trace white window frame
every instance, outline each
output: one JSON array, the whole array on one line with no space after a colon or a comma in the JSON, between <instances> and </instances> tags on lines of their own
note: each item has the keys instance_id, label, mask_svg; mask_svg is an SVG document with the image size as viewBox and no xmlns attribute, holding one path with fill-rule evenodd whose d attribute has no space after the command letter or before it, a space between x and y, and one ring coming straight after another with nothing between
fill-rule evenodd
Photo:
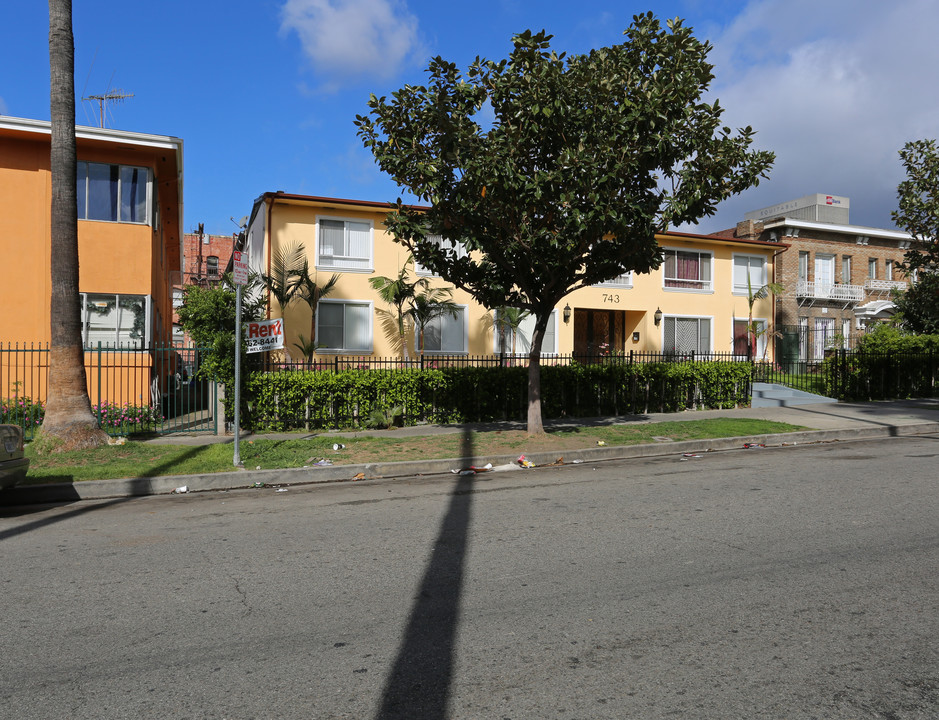
<instances>
[{"instance_id":1,"label":"white window frame","mask_svg":"<svg viewBox=\"0 0 939 720\"><path fill-rule=\"evenodd\" d=\"M633 271L628 271L612 279L594 285L594 287L608 287L631 288L633 287Z\"/></svg>"},{"instance_id":2,"label":"white window frame","mask_svg":"<svg viewBox=\"0 0 939 720\"><path fill-rule=\"evenodd\" d=\"M78 196L78 219L84 221L110 222L140 225L150 225L153 210L157 205L153 199L153 174L150 168L144 166L126 165L115 163L103 163L80 160L76 164L76 192ZM91 166L104 167L117 167L116 218L89 217L88 210L88 201L91 188L90 170ZM140 214L142 219L132 220L122 218L124 203L123 175L125 169L143 171L145 186L145 206Z\"/></svg>"},{"instance_id":3,"label":"white window frame","mask_svg":"<svg viewBox=\"0 0 939 720\"><path fill-rule=\"evenodd\" d=\"M327 215L317 215L315 230L315 263L317 270L367 273L374 273L374 221L366 219ZM344 223L344 245L348 247L349 237L349 230L348 223L362 224L368 226L368 250L366 256L338 255L322 255L322 233L321 228L323 220ZM362 264L344 263L343 260L351 260ZM339 258L334 262L326 261L326 258Z\"/></svg>"},{"instance_id":4,"label":"white window frame","mask_svg":"<svg viewBox=\"0 0 939 720\"><path fill-rule=\"evenodd\" d=\"M448 243L448 249L455 249L458 258L464 257L468 254L464 245L448 240L445 241L441 235L427 235L426 240L433 242L442 247L444 242ZM426 277L440 277L436 273L422 265L415 259L414 262L415 273L419 276Z\"/></svg>"},{"instance_id":5,"label":"white window frame","mask_svg":"<svg viewBox=\"0 0 939 720\"><path fill-rule=\"evenodd\" d=\"M885 268L884 279L887 281L893 281L894 277L894 261L891 259L885 259Z\"/></svg>"},{"instance_id":6,"label":"white window frame","mask_svg":"<svg viewBox=\"0 0 939 720\"><path fill-rule=\"evenodd\" d=\"M852 274L852 255L842 255L841 279L842 283L849 285L851 284Z\"/></svg>"},{"instance_id":7,"label":"white window frame","mask_svg":"<svg viewBox=\"0 0 939 720\"><path fill-rule=\"evenodd\" d=\"M756 317L752 320L758 326L758 330L764 331L757 336L757 345L753 359L758 360L764 357L766 350L766 342L767 334L765 331L768 325L766 318ZM737 323L742 322L746 325L748 324L748 318L737 317L732 320L732 328L731 351L736 357L745 358L747 355L739 355L736 351L735 345L736 337L736 330L733 326Z\"/></svg>"},{"instance_id":8,"label":"white window frame","mask_svg":"<svg viewBox=\"0 0 939 720\"><path fill-rule=\"evenodd\" d=\"M144 303L144 320L143 337L139 339L121 341L120 322L118 320L113 341L101 341L102 348L144 351L149 344L152 333L154 308L151 296L127 293L122 294L104 293L90 293L82 292L80 296L82 342L84 347L97 347L98 340L89 341L90 325L90 310L88 306L88 298L99 296L114 300L116 310L121 313L120 302L122 298L142 299Z\"/></svg>"},{"instance_id":9,"label":"white window frame","mask_svg":"<svg viewBox=\"0 0 939 720\"><path fill-rule=\"evenodd\" d=\"M320 347L315 351L319 354L354 355L368 355L374 352L374 303L369 300L345 299L323 299L319 300L319 307L326 305L334 305L366 307L367 311L366 315L368 324L367 329L368 342L366 348L334 347ZM318 341L321 337L320 326L321 314L317 311L316 318L316 337ZM346 319L344 311L343 320L343 345L346 345Z\"/></svg>"},{"instance_id":10,"label":"white window frame","mask_svg":"<svg viewBox=\"0 0 939 720\"><path fill-rule=\"evenodd\" d=\"M877 279L877 258L870 257L868 260L868 278L872 280Z\"/></svg>"},{"instance_id":11,"label":"white window frame","mask_svg":"<svg viewBox=\"0 0 939 720\"><path fill-rule=\"evenodd\" d=\"M662 286L665 291L670 292L701 293L713 294L714 290L714 274L715 268L714 253L710 251L684 248L663 248L665 258L662 264ZM695 279L670 278L667 274L667 257L668 253L675 253L676 269L677 271L678 253L695 254L699 256L699 276L700 278L701 257L707 256L710 276L708 280ZM668 282L699 283L702 287L679 287L669 286Z\"/></svg>"},{"instance_id":12,"label":"white window frame","mask_svg":"<svg viewBox=\"0 0 939 720\"><path fill-rule=\"evenodd\" d=\"M528 355L531 343L531 337L534 328L535 318L534 314L530 314L523 319L519 329L506 338L507 347L505 349L505 354L511 354L512 344L512 336L514 334L516 354L521 355ZM540 357L546 357L558 355L558 311L556 307L551 313L546 330L545 338L543 342ZM499 334L494 325L493 338L493 354L502 354L500 342ZM544 342L551 337L550 346Z\"/></svg>"},{"instance_id":13,"label":"white window frame","mask_svg":"<svg viewBox=\"0 0 939 720\"><path fill-rule=\"evenodd\" d=\"M746 284L738 283L737 274L737 263L738 259L747 259L747 276L752 277L753 270L751 268L750 262L755 260L759 263L759 267L758 271L759 275L758 281L754 283L751 278L751 288L754 292L767 284L767 258L764 256L739 253L732 254L732 272L733 294L738 295L748 296L748 288ZM746 280L746 276L742 279Z\"/></svg>"},{"instance_id":14,"label":"white window frame","mask_svg":"<svg viewBox=\"0 0 939 720\"><path fill-rule=\"evenodd\" d=\"M428 323L424 330L425 345L424 352L425 355L459 355L468 353L468 305L456 305L460 315L456 318L446 313L436 317ZM445 323L447 322L459 322L462 326L460 331L460 335L462 346L460 349L446 349L432 350L426 348L427 333L430 327L435 323Z\"/></svg>"},{"instance_id":15,"label":"white window frame","mask_svg":"<svg viewBox=\"0 0 939 720\"><path fill-rule=\"evenodd\" d=\"M798 263L798 280L806 282L808 281L809 251L799 251Z\"/></svg>"},{"instance_id":16,"label":"white window frame","mask_svg":"<svg viewBox=\"0 0 939 720\"><path fill-rule=\"evenodd\" d=\"M694 351L697 353L712 353L714 340L714 317L712 316L670 315L663 316L662 329L660 335L661 346L663 353L673 352L666 348L665 337L666 327L669 320L691 320L706 321L710 324L709 331L709 347L706 349L698 349ZM699 325L698 336L698 342L700 342L700 327Z\"/></svg>"}]
</instances>

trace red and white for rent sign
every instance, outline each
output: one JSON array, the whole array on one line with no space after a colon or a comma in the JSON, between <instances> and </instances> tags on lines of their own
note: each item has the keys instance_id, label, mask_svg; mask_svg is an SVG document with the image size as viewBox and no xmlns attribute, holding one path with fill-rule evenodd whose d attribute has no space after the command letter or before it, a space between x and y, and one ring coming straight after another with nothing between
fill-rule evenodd
<instances>
[{"instance_id":1,"label":"red and white for rent sign","mask_svg":"<svg viewBox=\"0 0 939 720\"><path fill-rule=\"evenodd\" d=\"M283 322L281 318L247 323L247 330L246 353L259 352L283 348L284 344Z\"/></svg>"}]
</instances>

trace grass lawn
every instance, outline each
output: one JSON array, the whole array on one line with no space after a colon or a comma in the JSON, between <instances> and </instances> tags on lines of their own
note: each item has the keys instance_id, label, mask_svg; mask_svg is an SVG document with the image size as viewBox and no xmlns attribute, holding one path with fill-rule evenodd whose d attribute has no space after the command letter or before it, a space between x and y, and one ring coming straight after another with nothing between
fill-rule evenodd
<instances>
[{"instance_id":1,"label":"grass lawn","mask_svg":"<svg viewBox=\"0 0 939 720\"><path fill-rule=\"evenodd\" d=\"M37 455L28 444L25 452L31 461L26 484L209 473L232 470L233 448L231 442L202 446L165 445L129 440L124 444L108 446L88 451ZM539 438L531 438L523 431L472 432L469 439L478 463L485 464L487 456L548 451L561 455L564 451L596 447L601 440L607 447L662 442L662 437L674 441L792 432L806 428L778 422L732 418L714 418L702 420L631 424L550 432ZM466 438L460 433L402 438L391 436L344 438L328 435L283 440L258 438L240 443L240 454L245 468L279 469L308 466L326 458L336 465L386 461L458 458ZM335 442L343 443L345 448L336 452L332 449Z\"/></svg>"}]
</instances>

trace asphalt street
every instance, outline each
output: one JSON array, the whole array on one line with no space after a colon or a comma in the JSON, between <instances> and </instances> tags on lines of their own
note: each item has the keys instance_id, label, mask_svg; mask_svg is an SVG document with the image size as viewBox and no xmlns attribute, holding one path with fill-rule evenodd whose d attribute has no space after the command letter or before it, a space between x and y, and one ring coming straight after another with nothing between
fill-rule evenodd
<instances>
[{"instance_id":1,"label":"asphalt street","mask_svg":"<svg viewBox=\"0 0 939 720\"><path fill-rule=\"evenodd\" d=\"M4 621L0 626L0 718L375 718L467 719L722 718L934 718L939 716L939 495L936 491L939 435L712 453L699 458L658 457L467 477L445 476L68 503L0 510L0 542L4 551Z\"/></svg>"}]
</instances>

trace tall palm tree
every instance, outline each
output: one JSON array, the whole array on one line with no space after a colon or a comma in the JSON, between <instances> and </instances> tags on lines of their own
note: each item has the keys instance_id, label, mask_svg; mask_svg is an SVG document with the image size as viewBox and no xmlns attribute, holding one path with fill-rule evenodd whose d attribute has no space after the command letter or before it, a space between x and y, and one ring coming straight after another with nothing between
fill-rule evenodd
<instances>
[{"instance_id":1,"label":"tall palm tree","mask_svg":"<svg viewBox=\"0 0 939 720\"><path fill-rule=\"evenodd\" d=\"M77 210L77 155L75 135L74 58L71 0L49 0L50 101L51 111L51 148L50 163L52 188L51 211L51 251L50 346L47 401L42 434L53 440L60 449L94 448L108 440L91 408L85 375L80 312Z\"/></svg>"},{"instance_id":2,"label":"tall palm tree","mask_svg":"<svg viewBox=\"0 0 939 720\"><path fill-rule=\"evenodd\" d=\"M417 349L420 356L424 354L424 337L426 328L434 319L447 315L454 317L458 316L459 306L450 300L452 296L452 288L436 288L426 290L416 295L413 299L407 314L414 323L417 340Z\"/></svg>"},{"instance_id":3,"label":"tall palm tree","mask_svg":"<svg viewBox=\"0 0 939 720\"><path fill-rule=\"evenodd\" d=\"M409 316L419 292L427 292L430 286L428 278L419 278L412 282L408 279L409 273L409 266L413 265L413 256L409 256L395 278L380 276L370 278L369 282L382 300L395 308L394 318L402 348L403 359L408 359L408 352L406 336L406 320Z\"/></svg>"}]
</instances>

